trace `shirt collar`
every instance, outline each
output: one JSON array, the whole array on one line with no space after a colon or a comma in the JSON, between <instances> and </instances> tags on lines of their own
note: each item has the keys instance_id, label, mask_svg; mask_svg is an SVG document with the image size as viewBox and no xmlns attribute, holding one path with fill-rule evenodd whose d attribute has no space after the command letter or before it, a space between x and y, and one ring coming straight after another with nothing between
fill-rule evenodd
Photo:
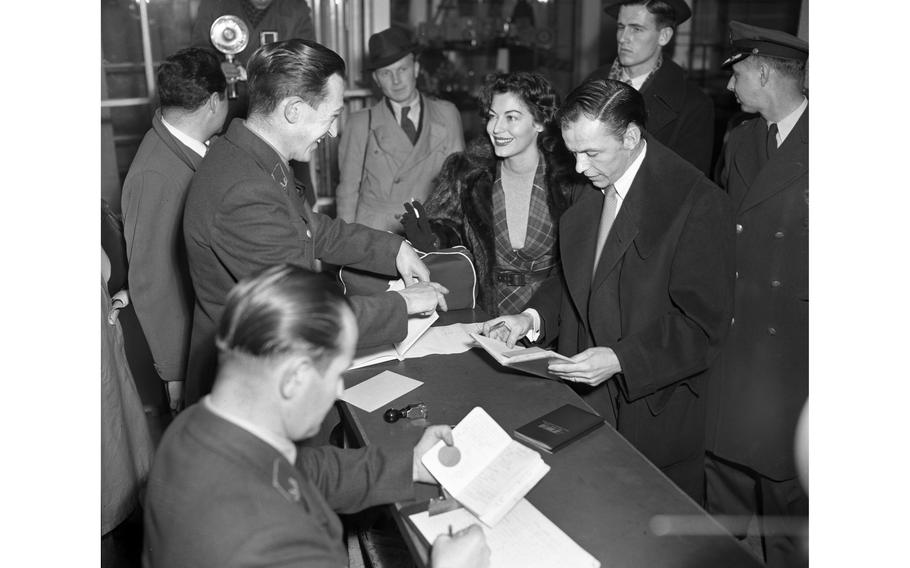
<instances>
[{"instance_id":1,"label":"shirt collar","mask_svg":"<svg viewBox=\"0 0 910 568\"><path fill-rule=\"evenodd\" d=\"M203 143L191 137L166 121L162 113L161 117L161 121L165 128L179 141L199 155L199 156L204 157L208 147Z\"/></svg>"},{"instance_id":2,"label":"shirt collar","mask_svg":"<svg viewBox=\"0 0 910 568\"><path fill-rule=\"evenodd\" d=\"M778 128L778 137L779 145L785 140L807 108L808 104L808 99L804 97L802 103L792 112L781 120L777 122Z\"/></svg>"},{"instance_id":3,"label":"shirt collar","mask_svg":"<svg viewBox=\"0 0 910 568\"><path fill-rule=\"evenodd\" d=\"M623 174L613 185L620 199L624 200L630 189L632 183L645 157L647 149L647 143L643 138L641 141L642 147L640 153Z\"/></svg>"},{"instance_id":4,"label":"shirt collar","mask_svg":"<svg viewBox=\"0 0 910 568\"><path fill-rule=\"evenodd\" d=\"M262 440L271 446L288 459L291 464L295 463L297 451L295 444L290 440L276 435L266 429L262 428L251 422L230 413L214 405L212 401L211 395L206 395L201 402L211 412L221 418L239 427Z\"/></svg>"},{"instance_id":5,"label":"shirt collar","mask_svg":"<svg viewBox=\"0 0 910 568\"><path fill-rule=\"evenodd\" d=\"M409 109L408 116L416 126L417 122L415 118L419 119L422 100L419 91L417 96L412 103L408 105ZM401 121L401 110L404 105L398 103L387 98L389 104L397 121Z\"/></svg>"}]
</instances>

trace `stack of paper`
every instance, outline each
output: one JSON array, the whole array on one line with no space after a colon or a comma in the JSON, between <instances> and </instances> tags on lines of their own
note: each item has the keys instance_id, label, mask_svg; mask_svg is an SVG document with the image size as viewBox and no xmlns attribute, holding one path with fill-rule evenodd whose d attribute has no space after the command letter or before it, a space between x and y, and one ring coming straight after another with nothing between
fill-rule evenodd
<instances>
[{"instance_id":1,"label":"stack of paper","mask_svg":"<svg viewBox=\"0 0 910 568\"><path fill-rule=\"evenodd\" d=\"M475 407L453 430L454 445L457 450L458 458L453 463L451 450L441 440L422 457L422 462L441 485L461 504L489 526L493 526L509 512L537 483L550 469L537 452L515 441L481 407Z\"/></svg>"}]
</instances>

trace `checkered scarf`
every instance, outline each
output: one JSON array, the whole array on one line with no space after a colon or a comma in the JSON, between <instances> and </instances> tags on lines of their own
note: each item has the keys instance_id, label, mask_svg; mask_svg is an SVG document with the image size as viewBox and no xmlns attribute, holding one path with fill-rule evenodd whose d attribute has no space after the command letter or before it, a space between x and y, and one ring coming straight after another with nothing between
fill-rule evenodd
<instances>
[{"instance_id":1,"label":"checkered scarf","mask_svg":"<svg viewBox=\"0 0 910 568\"><path fill-rule=\"evenodd\" d=\"M621 81L631 85L631 79L620 64L618 58L615 58L608 74L608 79ZM655 66L649 73L642 85L640 91L644 91L648 87L654 76L660 68L662 64L662 53L659 53Z\"/></svg>"},{"instance_id":2,"label":"checkered scarf","mask_svg":"<svg viewBox=\"0 0 910 568\"><path fill-rule=\"evenodd\" d=\"M547 196L545 176L545 161L541 155L533 183L528 216L528 225L523 249L513 249L510 241L506 217L504 192L501 179L501 165L497 164L497 171L492 193L494 222L495 266L501 269L527 272L540 270L552 267L556 262L556 224L550 213L547 203ZM523 310L533 294L541 285L542 281L533 282L518 287L494 281L496 301L500 314L515 314Z\"/></svg>"}]
</instances>

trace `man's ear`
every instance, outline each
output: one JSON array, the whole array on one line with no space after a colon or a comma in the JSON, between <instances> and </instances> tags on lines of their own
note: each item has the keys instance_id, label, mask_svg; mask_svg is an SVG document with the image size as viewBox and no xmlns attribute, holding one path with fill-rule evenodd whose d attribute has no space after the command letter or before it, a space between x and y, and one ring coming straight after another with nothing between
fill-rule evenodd
<instances>
[{"instance_id":1,"label":"man's ear","mask_svg":"<svg viewBox=\"0 0 910 568\"><path fill-rule=\"evenodd\" d=\"M669 43L673 36L674 32L672 27L667 26L660 29L658 38L658 42L661 47L665 47Z\"/></svg>"},{"instance_id":2,"label":"man's ear","mask_svg":"<svg viewBox=\"0 0 910 568\"><path fill-rule=\"evenodd\" d=\"M758 63L760 83L762 87L766 86L770 79L770 75L771 71L770 66L764 63Z\"/></svg>"},{"instance_id":3,"label":"man's ear","mask_svg":"<svg viewBox=\"0 0 910 568\"><path fill-rule=\"evenodd\" d=\"M419 76L420 70L420 65L419 60L418 62L415 55L414 68L414 73L415 77Z\"/></svg>"},{"instance_id":4,"label":"man's ear","mask_svg":"<svg viewBox=\"0 0 910 568\"><path fill-rule=\"evenodd\" d=\"M641 128L635 123L629 123L622 138L623 148L627 150L632 150L639 144L642 134Z\"/></svg>"},{"instance_id":5,"label":"man's ear","mask_svg":"<svg viewBox=\"0 0 910 568\"><path fill-rule=\"evenodd\" d=\"M308 389L314 378L318 377L318 373L310 357L303 355L292 355L282 362L279 369L279 391L283 399L290 399L300 395Z\"/></svg>"},{"instance_id":6,"label":"man's ear","mask_svg":"<svg viewBox=\"0 0 910 568\"><path fill-rule=\"evenodd\" d=\"M217 113L219 105L221 101L221 93L217 92L212 92L207 102L208 110L213 114Z\"/></svg>"},{"instance_id":7,"label":"man's ear","mask_svg":"<svg viewBox=\"0 0 910 568\"><path fill-rule=\"evenodd\" d=\"M282 101L284 118L289 124L295 124L301 120L305 116L304 107L307 103L298 97L289 97Z\"/></svg>"}]
</instances>

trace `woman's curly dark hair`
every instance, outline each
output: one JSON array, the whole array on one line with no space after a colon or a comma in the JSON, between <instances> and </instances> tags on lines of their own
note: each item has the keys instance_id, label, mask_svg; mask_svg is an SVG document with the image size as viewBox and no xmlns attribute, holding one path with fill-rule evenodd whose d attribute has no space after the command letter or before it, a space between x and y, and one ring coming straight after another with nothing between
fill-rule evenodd
<instances>
[{"instance_id":1,"label":"woman's curly dark hair","mask_svg":"<svg viewBox=\"0 0 910 568\"><path fill-rule=\"evenodd\" d=\"M549 80L544 76L535 72L518 71L509 73L497 72L486 75L480 94L480 106L483 119L487 120L494 95L499 94L511 93L519 97L532 114L533 120L544 127L537 140L538 147L544 155L554 179L573 180L580 183L582 179L574 172L574 160L566 148L561 133L560 126L555 117L561 103L559 95Z\"/></svg>"},{"instance_id":2,"label":"woman's curly dark hair","mask_svg":"<svg viewBox=\"0 0 910 568\"><path fill-rule=\"evenodd\" d=\"M491 108L494 95L510 93L514 94L527 106L531 113L534 121L544 126L544 130L539 137L538 142L540 149L551 153L555 146L561 142L561 135L558 124L554 123L555 116L560 104L560 97L548 79L539 73L519 71L510 73L500 72L495 72L486 76L480 95L480 106L483 119L487 119Z\"/></svg>"}]
</instances>

